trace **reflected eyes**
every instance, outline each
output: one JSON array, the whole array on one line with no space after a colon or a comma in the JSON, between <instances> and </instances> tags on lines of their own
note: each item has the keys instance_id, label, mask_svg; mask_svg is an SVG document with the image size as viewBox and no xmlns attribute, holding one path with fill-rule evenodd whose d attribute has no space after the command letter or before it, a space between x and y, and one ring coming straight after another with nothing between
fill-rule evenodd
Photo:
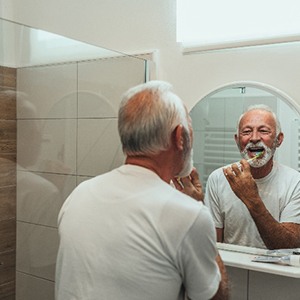
<instances>
[{"instance_id":1,"label":"reflected eyes","mask_svg":"<svg viewBox=\"0 0 300 300\"><path fill-rule=\"evenodd\" d=\"M254 131L253 130L247 129L248 130L244 130L240 132L240 135L245 136L250 136L252 135ZM271 134L271 131L266 129L261 129L257 131L260 135L267 135Z\"/></svg>"}]
</instances>

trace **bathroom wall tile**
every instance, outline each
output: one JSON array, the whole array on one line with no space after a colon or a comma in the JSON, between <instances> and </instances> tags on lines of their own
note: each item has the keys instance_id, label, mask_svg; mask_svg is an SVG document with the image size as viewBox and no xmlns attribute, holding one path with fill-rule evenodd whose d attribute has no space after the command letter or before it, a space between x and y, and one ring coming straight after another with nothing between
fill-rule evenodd
<instances>
[{"instance_id":1,"label":"bathroom wall tile","mask_svg":"<svg viewBox=\"0 0 300 300\"><path fill-rule=\"evenodd\" d=\"M2 155L1 154L12 153L16 153L16 121L14 120L0 120L0 157Z\"/></svg>"},{"instance_id":2,"label":"bathroom wall tile","mask_svg":"<svg viewBox=\"0 0 300 300\"><path fill-rule=\"evenodd\" d=\"M72 176L55 174L40 173L24 171L17 171L17 220L27 222L44 225L55 227L57 226L57 219L59 211L64 201L71 192L76 187L76 177Z\"/></svg>"},{"instance_id":3,"label":"bathroom wall tile","mask_svg":"<svg viewBox=\"0 0 300 300\"><path fill-rule=\"evenodd\" d=\"M130 57L118 57L110 59L104 59L96 61L82 62L78 64L78 88L79 92L78 97L78 114L79 118L102 117L116 117L121 97L127 89L136 85L144 82L145 74L144 61L142 60Z\"/></svg>"},{"instance_id":4,"label":"bathroom wall tile","mask_svg":"<svg viewBox=\"0 0 300 300\"><path fill-rule=\"evenodd\" d=\"M45 173L44 173L39 174L47 180L53 183L57 188L58 189L61 196L62 202L62 204L65 200L70 194L74 189L76 187L77 177L73 175L64 175Z\"/></svg>"},{"instance_id":5,"label":"bathroom wall tile","mask_svg":"<svg viewBox=\"0 0 300 300\"><path fill-rule=\"evenodd\" d=\"M0 220L3 220L15 218L16 214L16 186L8 186L6 187L0 187Z\"/></svg>"},{"instance_id":6,"label":"bathroom wall tile","mask_svg":"<svg viewBox=\"0 0 300 300\"><path fill-rule=\"evenodd\" d=\"M0 285L0 299L5 300L15 300L15 281L13 281Z\"/></svg>"},{"instance_id":7,"label":"bathroom wall tile","mask_svg":"<svg viewBox=\"0 0 300 300\"><path fill-rule=\"evenodd\" d=\"M3 88L2 89L0 85L0 119L11 120L15 120L16 118L16 92L12 90L7 90Z\"/></svg>"},{"instance_id":8,"label":"bathroom wall tile","mask_svg":"<svg viewBox=\"0 0 300 300\"><path fill-rule=\"evenodd\" d=\"M113 117L117 117L117 105L113 106L112 98L108 98L104 95L100 93L97 93L89 91L78 91L78 109L80 118ZM118 102L116 98L114 102Z\"/></svg>"},{"instance_id":9,"label":"bathroom wall tile","mask_svg":"<svg viewBox=\"0 0 300 300\"><path fill-rule=\"evenodd\" d=\"M101 174L121 165L124 160L124 154L123 156L121 145L117 131L117 119L92 119L88 120L78 120L78 175L94 176Z\"/></svg>"},{"instance_id":10,"label":"bathroom wall tile","mask_svg":"<svg viewBox=\"0 0 300 300\"><path fill-rule=\"evenodd\" d=\"M16 220L14 219L6 219L8 220L4 220L0 221L0 235L1 239L0 248L0 253L2 252L9 251L15 249L16 241Z\"/></svg>"},{"instance_id":11,"label":"bathroom wall tile","mask_svg":"<svg viewBox=\"0 0 300 300\"><path fill-rule=\"evenodd\" d=\"M11 159L2 158L0 153L0 187L15 185L16 185L16 165L15 161L9 160Z\"/></svg>"},{"instance_id":12,"label":"bathroom wall tile","mask_svg":"<svg viewBox=\"0 0 300 300\"><path fill-rule=\"evenodd\" d=\"M17 101L17 114L18 118L74 118L77 114L77 98L76 94L77 88L77 66L76 63L53 66L49 66L26 68L18 69L17 76L17 88L18 92Z\"/></svg>"},{"instance_id":13,"label":"bathroom wall tile","mask_svg":"<svg viewBox=\"0 0 300 300\"><path fill-rule=\"evenodd\" d=\"M54 300L54 282L52 281L46 280L32 276L23 273L17 272L16 277L17 278L16 283L16 300Z\"/></svg>"},{"instance_id":14,"label":"bathroom wall tile","mask_svg":"<svg viewBox=\"0 0 300 300\"><path fill-rule=\"evenodd\" d=\"M34 275L35 276L50 280L54 280L56 258L58 246L58 233L57 229L44 226L31 224L18 221L17 224L17 258L16 262L17 266L16 269L21 272Z\"/></svg>"},{"instance_id":15,"label":"bathroom wall tile","mask_svg":"<svg viewBox=\"0 0 300 300\"><path fill-rule=\"evenodd\" d=\"M14 250L3 253L0 253L0 264L1 262L0 269L0 285L10 282L15 281L15 261L16 257L15 250ZM2 299L1 296L0 299Z\"/></svg>"},{"instance_id":16,"label":"bathroom wall tile","mask_svg":"<svg viewBox=\"0 0 300 300\"><path fill-rule=\"evenodd\" d=\"M74 174L76 170L76 120L72 119L62 119L52 120L18 120L18 126L17 141L18 151L17 155L18 169L20 169L20 166L28 170L33 171L47 172L61 174Z\"/></svg>"},{"instance_id":17,"label":"bathroom wall tile","mask_svg":"<svg viewBox=\"0 0 300 300\"><path fill-rule=\"evenodd\" d=\"M94 177L95 176L77 176L77 185L79 185L81 183Z\"/></svg>"},{"instance_id":18,"label":"bathroom wall tile","mask_svg":"<svg viewBox=\"0 0 300 300\"><path fill-rule=\"evenodd\" d=\"M0 86L6 88L13 89L13 91L16 87L16 68L12 68L0 66Z\"/></svg>"}]
</instances>

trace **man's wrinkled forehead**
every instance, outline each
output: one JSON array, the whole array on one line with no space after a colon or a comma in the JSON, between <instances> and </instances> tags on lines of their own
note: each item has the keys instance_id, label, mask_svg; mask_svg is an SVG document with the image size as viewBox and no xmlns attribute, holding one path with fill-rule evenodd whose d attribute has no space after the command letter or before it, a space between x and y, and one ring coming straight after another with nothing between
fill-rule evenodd
<instances>
[{"instance_id":1,"label":"man's wrinkled forehead","mask_svg":"<svg viewBox=\"0 0 300 300\"><path fill-rule=\"evenodd\" d=\"M247 126L255 125L264 126L264 125L276 129L276 122L272 113L268 111L264 110L260 110L259 109L255 110L251 110L243 114L243 115L240 120L239 125L239 129L240 129Z\"/></svg>"}]
</instances>

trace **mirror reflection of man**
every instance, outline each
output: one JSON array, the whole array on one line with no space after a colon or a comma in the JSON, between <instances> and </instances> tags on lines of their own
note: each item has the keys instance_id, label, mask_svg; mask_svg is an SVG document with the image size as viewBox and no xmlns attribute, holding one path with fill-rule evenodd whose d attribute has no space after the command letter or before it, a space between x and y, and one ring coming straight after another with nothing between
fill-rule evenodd
<instances>
[{"instance_id":1,"label":"mirror reflection of man","mask_svg":"<svg viewBox=\"0 0 300 300\"><path fill-rule=\"evenodd\" d=\"M215 170L209 177L205 196L205 203L209 206L216 225L217 237L219 242L262 248L275 249L300 247L300 173L295 170L274 161L274 153L283 141L284 136L277 118L270 108L264 105L255 105L248 108L246 112L239 119L237 132L235 138L243 159L241 160L240 165L236 164Z\"/></svg>"}]
</instances>

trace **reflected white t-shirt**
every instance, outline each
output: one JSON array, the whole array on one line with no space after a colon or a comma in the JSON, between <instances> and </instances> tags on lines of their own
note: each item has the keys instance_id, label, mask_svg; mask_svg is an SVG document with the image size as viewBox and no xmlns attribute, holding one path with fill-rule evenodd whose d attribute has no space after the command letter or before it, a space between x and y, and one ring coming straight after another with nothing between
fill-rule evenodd
<instances>
[{"instance_id":1,"label":"reflected white t-shirt","mask_svg":"<svg viewBox=\"0 0 300 300\"><path fill-rule=\"evenodd\" d=\"M202 204L178 191L160 179L153 171L137 166L125 165L117 169L84 182L76 188L66 201L59 215L59 228L60 242L56 270L56 300L86 299L91 300L142 300L170 300L183 299L185 289L190 299L209 299L216 293L220 280L220 273L215 260L217 253L215 228L208 209Z\"/></svg>"},{"instance_id":2,"label":"reflected white t-shirt","mask_svg":"<svg viewBox=\"0 0 300 300\"><path fill-rule=\"evenodd\" d=\"M233 192L223 173L222 168L219 168L211 173L207 183L204 203L210 208L215 224L217 228L224 228L224 242L227 243L253 247L262 248L266 247L248 210L243 203ZM300 223L300 173L290 167L284 166L274 162L272 170L266 177L255 180L258 187L259 194L266 207L276 221L283 222L289 222Z\"/></svg>"}]
</instances>

